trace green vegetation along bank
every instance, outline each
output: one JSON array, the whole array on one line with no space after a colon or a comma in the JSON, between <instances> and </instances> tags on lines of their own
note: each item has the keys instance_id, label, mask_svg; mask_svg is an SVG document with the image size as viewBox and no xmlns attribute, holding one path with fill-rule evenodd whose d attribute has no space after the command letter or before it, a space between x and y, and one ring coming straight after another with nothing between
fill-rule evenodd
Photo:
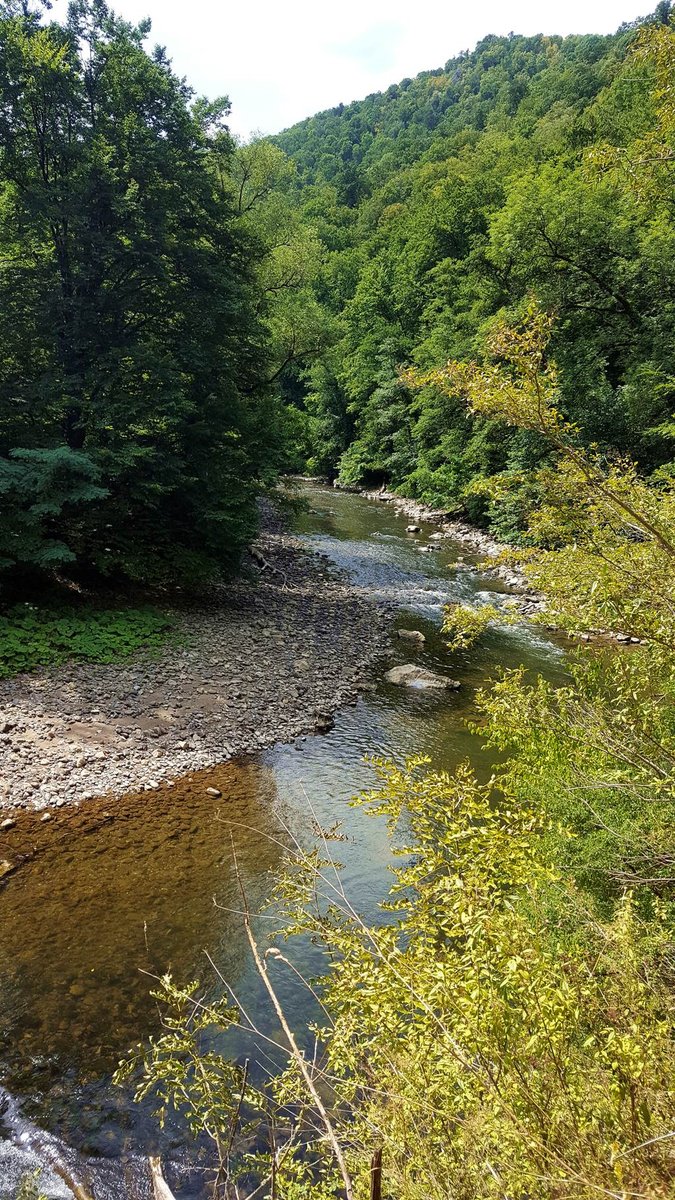
<instances>
[{"instance_id":1,"label":"green vegetation along bank","mask_svg":"<svg viewBox=\"0 0 675 1200\"><path fill-rule=\"evenodd\" d=\"M256 496L284 462L285 416L275 381L287 354L283 328L273 335L275 286L268 261L276 227L272 218L253 227L257 190L240 177L243 169L226 125L228 101L202 101L176 76L163 49L146 50L149 22L135 26L115 16L102 0L75 0L64 21L51 20L42 5L0 3L0 504L0 576L7 593L47 581L124 587L125 583L199 588L207 579L234 571L257 526ZM302 281L294 278L287 285L293 294Z\"/></svg>"}]
</instances>

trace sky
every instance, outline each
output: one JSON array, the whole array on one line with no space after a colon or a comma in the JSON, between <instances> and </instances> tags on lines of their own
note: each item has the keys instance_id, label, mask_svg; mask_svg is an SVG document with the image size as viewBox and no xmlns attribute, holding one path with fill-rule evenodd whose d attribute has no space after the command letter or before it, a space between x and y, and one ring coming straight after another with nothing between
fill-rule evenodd
<instances>
[{"instance_id":1,"label":"sky","mask_svg":"<svg viewBox=\"0 0 675 1200\"><path fill-rule=\"evenodd\" d=\"M334 0L329 4L314 0L110 0L114 10L131 21L150 16L153 27L149 40L165 45L178 73L185 76L198 93L212 97L227 94L232 102L231 130L244 138L254 132L272 134L320 110L357 99L427 69L437 68L490 33L610 33L623 23L654 10L657 0ZM55 0L52 13L60 18L66 10L66 0Z\"/></svg>"}]
</instances>

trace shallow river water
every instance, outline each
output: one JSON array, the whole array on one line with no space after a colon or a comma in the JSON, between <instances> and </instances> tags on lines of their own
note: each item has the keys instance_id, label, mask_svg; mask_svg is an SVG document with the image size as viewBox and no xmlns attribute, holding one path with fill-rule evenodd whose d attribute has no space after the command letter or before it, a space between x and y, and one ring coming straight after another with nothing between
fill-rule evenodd
<instances>
[{"instance_id":1,"label":"shallow river water","mask_svg":"<svg viewBox=\"0 0 675 1200\"><path fill-rule=\"evenodd\" d=\"M456 566L469 556L463 546L446 541L428 555L419 551L434 527L425 525L421 536L406 534L407 518L387 504L319 487L305 489L310 508L298 520L298 530L309 545L347 573L363 593L395 603L391 658L373 673L373 687L353 706L338 713L333 731L273 749L254 761L234 763L184 779L176 786L115 801L93 801L44 825L35 817L20 818L25 862L0 891L0 1082L19 1100L23 1114L80 1155L75 1167L100 1200L143 1194L141 1157L157 1147L165 1156L178 1197L201 1196L203 1174L183 1165L194 1154L178 1121L160 1138L149 1107L134 1105L129 1095L111 1084L111 1072L128 1047L160 1030L150 976L170 970L178 981L201 978L205 991L218 991L205 951L263 1024L268 1020L238 916L224 910L241 908L232 863L233 838L251 907L260 907L271 889L289 833L310 844L317 823L327 828L339 819L344 840L336 846L351 902L368 919L376 916L378 900L386 893L391 853L383 823L348 805L353 792L373 782L365 756L422 753L445 769L470 756L479 772L489 770L478 740L466 728L476 688L503 666L520 665L555 676L562 672L562 651L539 631L526 625L496 629L470 654L450 657L439 632L443 605L450 600L481 604L503 590L499 580ZM426 692L392 687L382 677L390 664L413 660L461 680L460 692ZM310 1008L289 974L277 981L300 1029ZM428 640L421 651L396 637L397 626L421 629ZM311 947L299 947L300 968L311 971L318 965ZM206 786L219 788L221 798L208 797Z\"/></svg>"}]
</instances>

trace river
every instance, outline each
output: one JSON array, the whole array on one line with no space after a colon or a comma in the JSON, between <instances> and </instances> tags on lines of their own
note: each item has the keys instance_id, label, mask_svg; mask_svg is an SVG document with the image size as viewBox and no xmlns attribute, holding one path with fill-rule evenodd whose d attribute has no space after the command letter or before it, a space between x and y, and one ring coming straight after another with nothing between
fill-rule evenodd
<instances>
[{"instance_id":1,"label":"river","mask_svg":"<svg viewBox=\"0 0 675 1200\"><path fill-rule=\"evenodd\" d=\"M93 801L70 814L50 838L37 815L25 830L26 862L0 893L0 1005L3 1013L0 1059L2 1084L20 1101L22 1114L51 1135L99 1200L144 1195L143 1155L158 1148L166 1158L177 1195L183 1200L203 1195L203 1175L179 1121L160 1136L150 1110L110 1083L115 1064L131 1045L159 1031L149 976L171 970L178 982L199 977L215 995L218 989L205 955L207 950L229 983L265 1023L265 1009L238 917L224 910L241 908L230 855L232 836L251 905L260 908L270 891L289 835L311 843L317 822L326 828L340 820L343 840L336 846L351 902L368 919L375 918L388 885L391 851L383 823L348 805L354 792L373 783L366 756L424 754L446 769L469 757L480 774L490 769L479 740L467 730L475 689L502 667L524 666L554 678L563 674L562 650L539 630L526 624L496 628L471 652L449 656L439 628L445 602L484 603L505 590L496 578L465 569L470 560L464 547L447 540L431 553L420 553L434 527L423 525L421 536L406 534L407 519L390 505L320 487L306 487L307 510L297 518L298 532L312 549L324 555L370 597L395 603L391 659L373 673L372 688L353 706L338 713L332 732L276 747L252 761L228 763L213 776L223 796L208 798L197 774L173 787L113 801ZM435 692L396 688L383 679L388 665L413 660L461 681L461 691ZM310 1009L294 981L280 976L279 987L301 1028ZM395 636L398 625L422 630L427 641L420 651ZM300 946L296 952L303 972L316 969L316 950ZM8 1131L16 1135L22 1119L16 1118Z\"/></svg>"}]
</instances>

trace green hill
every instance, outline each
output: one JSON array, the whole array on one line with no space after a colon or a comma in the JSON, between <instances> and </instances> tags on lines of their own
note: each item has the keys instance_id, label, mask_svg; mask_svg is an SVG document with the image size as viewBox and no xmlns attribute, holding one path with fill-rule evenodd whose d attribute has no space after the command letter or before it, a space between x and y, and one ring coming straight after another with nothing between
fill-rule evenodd
<instances>
[{"instance_id":1,"label":"green hill","mask_svg":"<svg viewBox=\"0 0 675 1200\"><path fill-rule=\"evenodd\" d=\"M636 186L629 166L630 148L655 131L654 67L632 52L643 23L666 22L670 5L662 4L653 16L608 36L484 38L473 52L355 103L317 114L274 139L294 161L303 220L321 239L325 256L314 291L332 327L328 347L287 382L287 394L302 419L298 461L349 484L383 481L428 502L461 510L506 536L517 536L532 499L531 471L542 462L543 451L536 437L468 417L462 404L428 389L412 392L400 380L400 365L435 368L450 358L480 357L486 335L497 317L516 319L531 292L558 316L553 350L561 371L564 403L586 442L597 442L611 454L631 454L648 473L670 462L675 369L672 330L675 278L669 205L670 165L664 162L658 192ZM509 495L495 507L485 481L508 475Z\"/></svg>"}]
</instances>

